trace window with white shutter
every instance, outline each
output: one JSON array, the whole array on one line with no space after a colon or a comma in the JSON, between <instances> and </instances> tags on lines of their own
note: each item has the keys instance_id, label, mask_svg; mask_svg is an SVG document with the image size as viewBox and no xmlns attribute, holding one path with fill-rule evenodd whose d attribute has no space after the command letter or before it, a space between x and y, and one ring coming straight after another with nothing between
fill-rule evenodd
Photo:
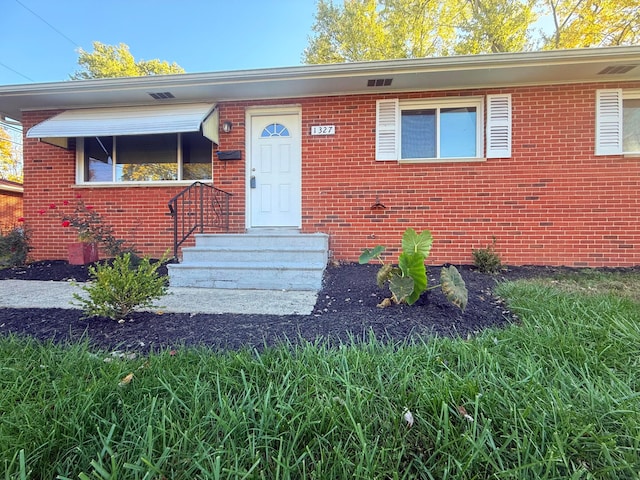
<instances>
[{"instance_id":1,"label":"window with white shutter","mask_svg":"<svg viewBox=\"0 0 640 480\"><path fill-rule=\"evenodd\" d=\"M512 122L511 109L511 95L507 94L499 95L487 95L487 158L505 158L511 156L511 126Z\"/></svg>"},{"instance_id":2,"label":"window with white shutter","mask_svg":"<svg viewBox=\"0 0 640 480\"><path fill-rule=\"evenodd\" d=\"M376 160L395 160L403 162L462 161L475 161L483 159L483 97L450 97L436 99L410 100L386 99L377 101L376 136Z\"/></svg>"}]
</instances>

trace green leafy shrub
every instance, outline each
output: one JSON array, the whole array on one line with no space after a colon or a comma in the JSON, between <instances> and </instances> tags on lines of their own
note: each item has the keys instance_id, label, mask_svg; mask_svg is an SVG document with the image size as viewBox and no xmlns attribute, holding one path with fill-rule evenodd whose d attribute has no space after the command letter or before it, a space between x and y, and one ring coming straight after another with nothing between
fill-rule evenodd
<instances>
[{"instance_id":1,"label":"green leafy shrub","mask_svg":"<svg viewBox=\"0 0 640 480\"><path fill-rule=\"evenodd\" d=\"M496 250L496 240L494 236L491 244L490 244L485 248L477 249L473 249L472 252L474 266L481 272L493 274L499 272L502 268L502 262L500 256Z\"/></svg>"},{"instance_id":2,"label":"green leafy shrub","mask_svg":"<svg viewBox=\"0 0 640 480\"><path fill-rule=\"evenodd\" d=\"M441 271L440 284L429 287L426 272L425 260L429 255L433 239L429 230L418 233L413 229L409 228L404 233L402 239L402 252L398 258L398 267L384 263L381 256L385 249L385 246L377 246L372 249L364 249L359 259L360 264L367 264L373 259L377 259L383 264L377 275L377 283L380 288L388 282L392 296L387 302L383 302L378 306L385 306L391 303L406 303L410 305L414 304L425 291L440 287L449 301L464 311L468 300L468 294L465 283L455 266L443 267Z\"/></svg>"},{"instance_id":3,"label":"green leafy shrub","mask_svg":"<svg viewBox=\"0 0 640 480\"><path fill-rule=\"evenodd\" d=\"M29 243L30 237L29 230L25 227L15 227L4 234L0 231L0 267L9 267L26 264L28 254L31 249Z\"/></svg>"},{"instance_id":4,"label":"green leafy shrub","mask_svg":"<svg viewBox=\"0 0 640 480\"><path fill-rule=\"evenodd\" d=\"M167 261L166 254L159 262L151 263L149 258L138 259L130 253L126 253L115 258L111 264L104 262L88 268L93 281L81 289L88 293L88 298L84 298L78 294L74 294L74 298L82 308L86 318L94 316L102 316L121 321L137 308L154 307L153 302L167 293L167 286L166 277L159 275L157 269Z\"/></svg>"}]
</instances>

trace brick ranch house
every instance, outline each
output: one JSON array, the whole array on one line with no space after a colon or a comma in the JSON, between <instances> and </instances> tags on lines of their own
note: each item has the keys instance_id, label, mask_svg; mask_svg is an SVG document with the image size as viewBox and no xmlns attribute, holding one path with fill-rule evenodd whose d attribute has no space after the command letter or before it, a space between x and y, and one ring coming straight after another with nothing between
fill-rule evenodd
<instances>
[{"instance_id":1,"label":"brick ranch house","mask_svg":"<svg viewBox=\"0 0 640 480\"><path fill-rule=\"evenodd\" d=\"M0 87L0 114L22 121L24 129L24 216L32 229L33 259L66 258L65 245L73 240L73 234L39 210L79 195L108 219L120 235L133 241L146 255L159 256L173 245L173 226L166 203L196 179L230 193L228 227L230 234L265 228L291 228L306 233L327 233L331 257L340 261L356 261L363 247L397 246L406 227L432 230L434 242L429 263L471 264L472 249L485 247L495 238L504 263L582 266L627 266L640 264L639 188L640 184L640 46L412 59L193 74L73 81Z\"/></svg>"}]
</instances>

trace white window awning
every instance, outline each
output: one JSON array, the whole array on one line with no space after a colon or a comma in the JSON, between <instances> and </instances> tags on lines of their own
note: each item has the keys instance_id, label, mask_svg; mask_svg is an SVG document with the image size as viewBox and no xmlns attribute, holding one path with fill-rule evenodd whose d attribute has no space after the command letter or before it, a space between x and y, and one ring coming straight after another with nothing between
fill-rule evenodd
<instances>
[{"instance_id":1,"label":"white window awning","mask_svg":"<svg viewBox=\"0 0 640 480\"><path fill-rule=\"evenodd\" d=\"M38 138L46 142L66 147L66 138L83 137L137 135L190 132L199 131L201 126L206 137L218 144L218 115L214 105L202 103L197 104L180 104L149 106L116 107L67 110L32 127L27 133L27 138Z\"/></svg>"}]
</instances>

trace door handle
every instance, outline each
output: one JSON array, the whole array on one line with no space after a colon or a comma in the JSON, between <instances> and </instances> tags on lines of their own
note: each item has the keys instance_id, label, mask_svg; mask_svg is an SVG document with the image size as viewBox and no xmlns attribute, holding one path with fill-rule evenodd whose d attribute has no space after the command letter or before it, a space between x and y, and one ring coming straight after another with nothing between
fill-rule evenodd
<instances>
[{"instance_id":1,"label":"door handle","mask_svg":"<svg viewBox=\"0 0 640 480\"><path fill-rule=\"evenodd\" d=\"M251 189L255 189L256 187L256 177L252 175L250 178L250 187Z\"/></svg>"}]
</instances>

